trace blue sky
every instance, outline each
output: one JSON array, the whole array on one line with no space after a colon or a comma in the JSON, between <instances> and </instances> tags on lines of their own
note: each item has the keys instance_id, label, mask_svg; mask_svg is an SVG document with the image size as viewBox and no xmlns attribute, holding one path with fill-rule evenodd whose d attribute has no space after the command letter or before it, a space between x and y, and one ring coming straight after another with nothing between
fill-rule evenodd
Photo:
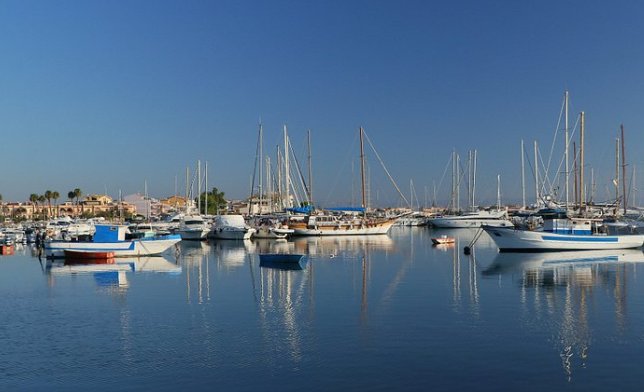
<instances>
[{"instance_id":1,"label":"blue sky","mask_svg":"<svg viewBox=\"0 0 644 392\"><path fill-rule=\"evenodd\" d=\"M520 200L520 140L538 140L547 159L557 125L564 89L571 91L571 123L580 110L586 113L586 163L596 173L597 199L605 199L613 172L614 141L621 123L625 124L628 162L643 172L644 99L644 3L630 2L400 1L5 1L0 4L0 136L1 193L5 200L26 200L30 194L54 189L63 195L77 186L85 193L142 193L145 181L152 196L163 197L174 194L176 178L182 193L187 165L194 169L197 160L209 161L209 182L233 198L246 198L253 169L258 120L264 124L266 150L273 153L281 138L282 125L287 124L294 148L304 161L307 129L312 132L315 199L325 205L350 203L358 156L356 134L363 125L395 180L407 196L411 179L421 202L438 186L452 149L466 157L468 149L477 149L479 159L477 179L478 198L481 203L495 202L497 173L501 175L503 200ZM380 204L396 205L400 203L377 161L371 157L371 196ZM439 201L449 198L449 182L446 177L438 190ZM528 196L532 195L532 175L528 175ZM560 136L557 146L558 161L563 140Z\"/></svg>"}]
</instances>

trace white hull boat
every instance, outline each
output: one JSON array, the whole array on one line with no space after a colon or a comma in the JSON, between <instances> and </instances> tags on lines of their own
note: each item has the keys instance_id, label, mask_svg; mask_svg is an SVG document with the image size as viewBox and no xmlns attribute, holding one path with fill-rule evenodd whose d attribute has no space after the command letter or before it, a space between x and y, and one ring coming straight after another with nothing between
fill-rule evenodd
<instances>
[{"instance_id":1,"label":"white hull boat","mask_svg":"<svg viewBox=\"0 0 644 392\"><path fill-rule=\"evenodd\" d=\"M490 236L496 244L501 252L510 251L556 251L579 250L604 250L638 248L644 244L644 235L616 235L594 234L566 234L544 231L515 230L511 228L502 228L487 226L482 227Z\"/></svg>"},{"instance_id":2,"label":"white hull boat","mask_svg":"<svg viewBox=\"0 0 644 392\"><path fill-rule=\"evenodd\" d=\"M295 231L291 229L287 226L282 224L278 219L270 218L262 218L255 224L255 229L256 231L252 234L252 238L263 239L286 239L290 235Z\"/></svg>"},{"instance_id":3,"label":"white hull boat","mask_svg":"<svg viewBox=\"0 0 644 392\"><path fill-rule=\"evenodd\" d=\"M335 236L358 235L380 235L387 234L396 221L396 219L365 219L361 218L341 219L334 216L324 215L318 216L312 215L300 222L294 222L288 225L293 231L293 236Z\"/></svg>"},{"instance_id":4,"label":"white hull boat","mask_svg":"<svg viewBox=\"0 0 644 392\"><path fill-rule=\"evenodd\" d=\"M181 240L180 235L173 235L129 240L125 240L125 232L127 228L124 226L96 225L96 234L91 242L50 241L45 243L45 255L49 258L57 258L64 257L65 251L86 252L90 253L109 252L113 252L115 257L140 256L145 256L158 255L164 252Z\"/></svg>"},{"instance_id":5,"label":"white hull boat","mask_svg":"<svg viewBox=\"0 0 644 392\"><path fill-rule=\"evenodd\" d=\"M217 215L213 225L208 235L210 238L226 240L248 240L255 233L255 229L249 227L245 222L243 216L239 215Z\"/></svg>"},{"instance_id":6,"label":"white hull boat","mask_svg":"<svg viewBox=\"0 0 644 392\"><path fill-rule=\"evenodd\" d=\"M495 227L514 227L513 223L508 219L505 211L493 212L482 211L478 212L461 215L447 216L432 219L431 223L434 227L443 228L478 228L483 226L483 225Z\"/></svg>"},{"instance_id":7,"label":"white hull boat","mask_svg":"<svg viewBox=\"0 0 644 392\"><path fill-rule=\"evenodd\" d=\"M190 215L182 217L179 227L175 232L180 235L182 240L187 240L200 241L206 239L210 229L206 223L201 216L197 215Z\"/></svg>"}]
</instances>

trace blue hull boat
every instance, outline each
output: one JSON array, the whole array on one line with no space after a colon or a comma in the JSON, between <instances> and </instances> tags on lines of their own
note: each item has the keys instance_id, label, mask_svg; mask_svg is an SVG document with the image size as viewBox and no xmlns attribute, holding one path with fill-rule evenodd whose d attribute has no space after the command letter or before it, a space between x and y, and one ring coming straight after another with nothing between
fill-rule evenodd
<instances>
[{"instance_id":1,"label":"blue hull boat","mask_svg":"<svg viewBox=\"0 0 644 392\"><path fill-rule=\"evenodd\" d=\"M269 254L260 254L259 257L261 263L299 263L304 256L303 254L278 254L273 253Z\"/></svg>"}]
</instances>

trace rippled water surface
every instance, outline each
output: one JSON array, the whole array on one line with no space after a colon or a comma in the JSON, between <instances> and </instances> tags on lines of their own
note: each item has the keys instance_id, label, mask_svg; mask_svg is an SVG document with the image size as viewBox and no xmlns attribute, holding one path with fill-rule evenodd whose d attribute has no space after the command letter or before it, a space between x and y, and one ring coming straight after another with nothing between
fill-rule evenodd
<instances>
[{"instance_id":1,"label":"rippled water surface","mask_svg":"<svg viewBox=\"0 0 644 392\"><path fill-rule=\"evenodd\" d=\"M63 262L40 261L29 247L18 248L14 256L0 256L0 342L0 390L281 390L458 390L481 391L516 390L640 390L640 364L644 349L644 256L641 250L628 251L533 254L499 254L486 234L477 242L473 256L462 253L476 231L441 231L424 228L393 228L388 236L319 238L304 238L286 242L269 241L185 243L162 257L117 260L115 265L67 265ZM307 254L300 268L259 265L259 252L288 251ZM444 233L458 237L456 246L432 246L430 238Z\"/></svg>"}]
</instances>

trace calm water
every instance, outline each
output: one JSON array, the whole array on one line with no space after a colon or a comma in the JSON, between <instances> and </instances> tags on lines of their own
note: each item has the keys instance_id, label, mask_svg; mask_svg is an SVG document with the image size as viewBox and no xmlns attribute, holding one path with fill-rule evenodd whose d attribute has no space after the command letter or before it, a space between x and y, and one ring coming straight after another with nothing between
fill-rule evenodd
<instances>
[{"instance_id":1,"label":"calm water","mask_svg":"<svg viewBox=\"0 0 644 392\"><path fill-rule=\"evenodd\" d=\"M388 237L305 238L290 242L228 242L188 243L162 257L120 260L117 265L75 266L39 261L28 247L17 249L15 256L0 256L0 342L0 390L284 390L459 390L482 391L515 390L640 390L640 361L644 355L644 256L641 251L555 254L498 254L492 242L484 235L475 247L474 256L465 256L462 251L476 231L435 231L425 228L394 228ZM260 266L258 253L283 248L309 255L300 270L284 270ZM459 243L452 247L433 247L429 238L445 233L457 236Z\"/></svg>"}]
</instances>

